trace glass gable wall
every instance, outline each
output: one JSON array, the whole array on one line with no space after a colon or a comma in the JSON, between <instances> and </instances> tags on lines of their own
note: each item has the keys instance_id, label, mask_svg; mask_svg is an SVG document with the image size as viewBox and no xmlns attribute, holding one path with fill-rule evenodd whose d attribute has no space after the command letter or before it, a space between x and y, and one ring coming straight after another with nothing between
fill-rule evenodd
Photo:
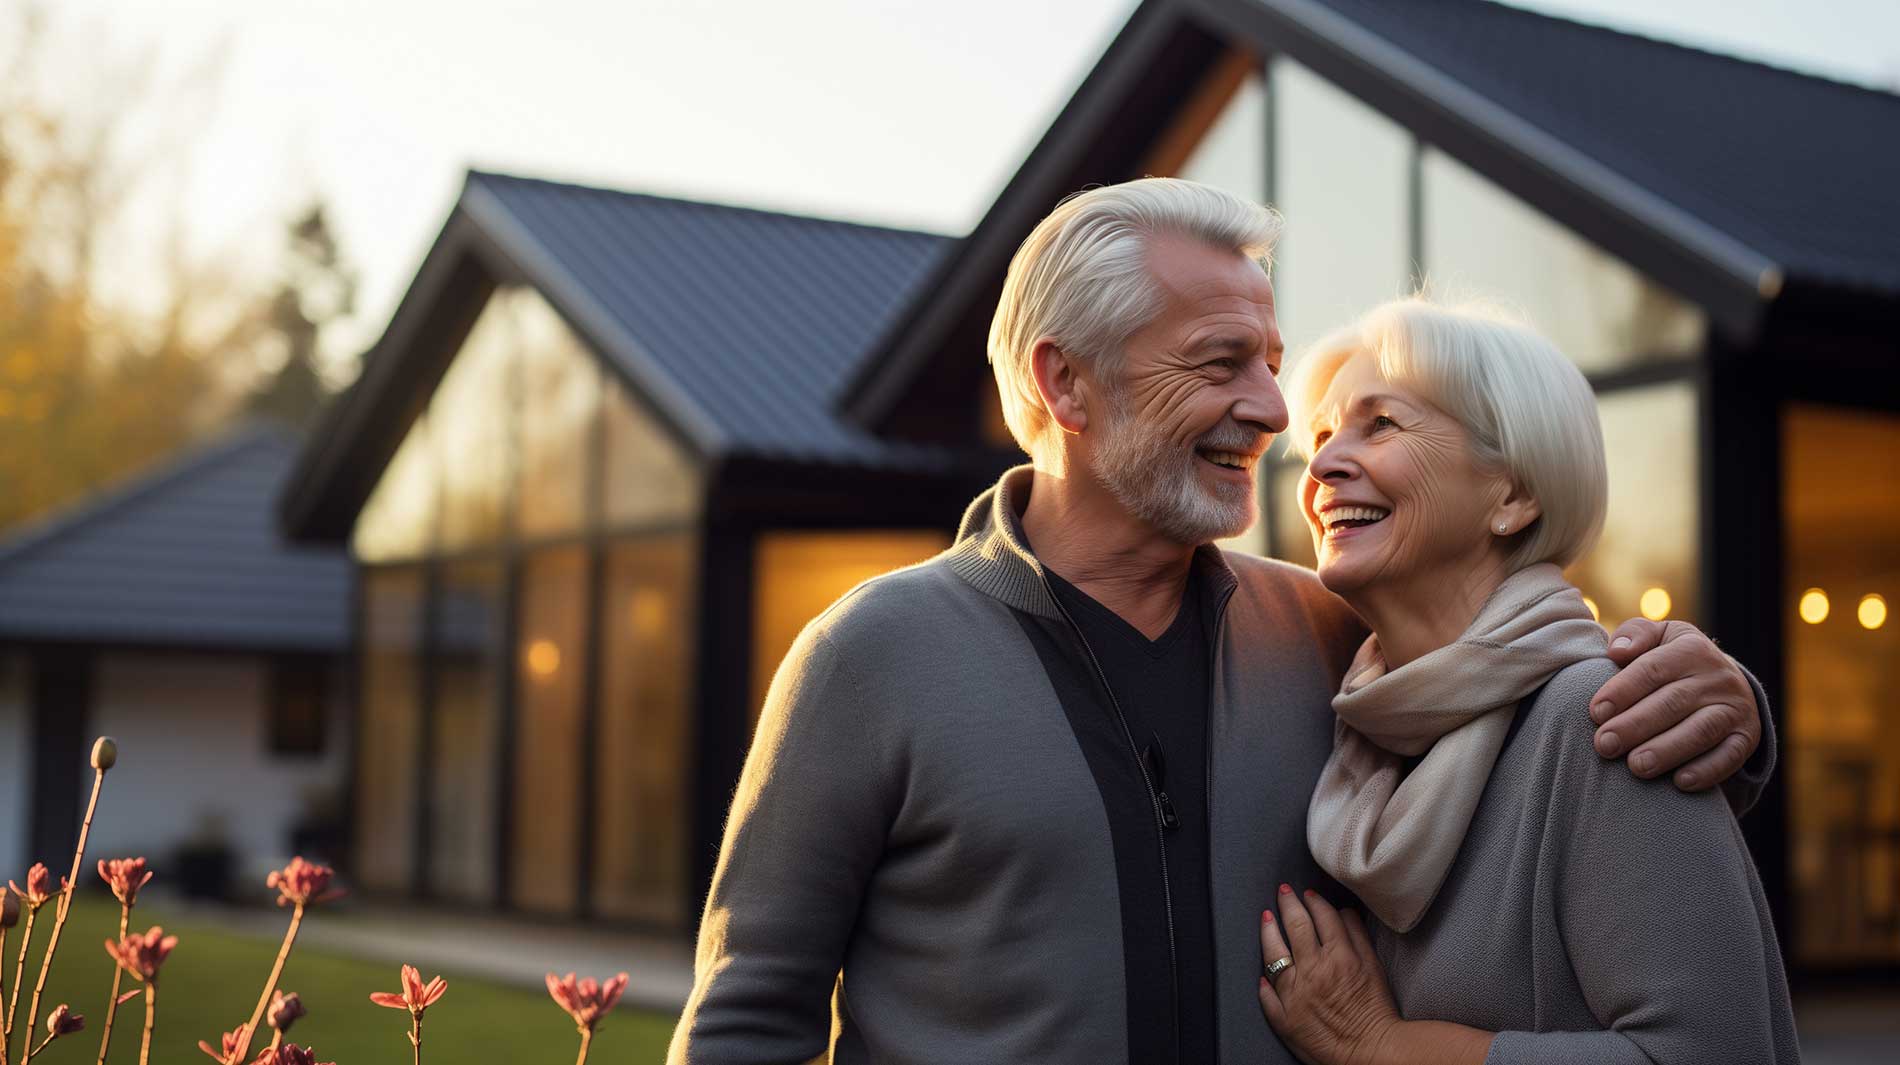
<instances>
[{"instance_id":1,"label":"glass gable wall","mask_svg":"<svg viewBox=\"0 0 1900 1065\"><path fill-rule=\"evenodd\" d=\"M351 545L364 570L365 679L357 802L358 876L365 887L561 915L591 913L681 927L688 918L686 774L701 481L696 463L534 290L510 286L494 292L358 516Z\"/></svg>"}]
</instances>

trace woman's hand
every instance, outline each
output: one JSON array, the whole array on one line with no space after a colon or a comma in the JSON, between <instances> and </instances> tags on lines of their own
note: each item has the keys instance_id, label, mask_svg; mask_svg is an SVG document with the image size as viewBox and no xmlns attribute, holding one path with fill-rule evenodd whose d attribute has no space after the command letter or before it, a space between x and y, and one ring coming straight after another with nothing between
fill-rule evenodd
<instances>
[{"instance_id":1,"label":"woman's hand","mask_svg":"<svg viewBox=\"0 0 1900 1065\"><path fill-rule=\"evenodd\" d=\"M1377 1060L1383 1043L1401 1020L1362 919L1355 911L1342 915L1316 893L1307 891L1304 902L1286 885L1280 885L1280 921L1269 910L1262 914L1261 937L1264 964L1271 968L1275 960L1291 957L1292 963L1260 981L1259 997L1271 1027L1306 1065L1367 1065Z\"/></svg>"}]
</instances>

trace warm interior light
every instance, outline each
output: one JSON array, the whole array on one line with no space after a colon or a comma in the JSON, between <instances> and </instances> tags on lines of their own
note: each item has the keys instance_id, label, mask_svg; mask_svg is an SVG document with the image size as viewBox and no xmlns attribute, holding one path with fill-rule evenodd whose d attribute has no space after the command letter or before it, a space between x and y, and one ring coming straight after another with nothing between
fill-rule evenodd
<instances>
[{"instance_id":1,"label":"warm interior light","mask_svg":"<svg viewBox=\"0 0 1900 1065\"><path fill-rule=\"evenodd\" d=\"M1830 608L1829 600L1825 592L1818 588L1811 588L1803 593L1798 603L1798 613L1802 620L1810 624L1819 624L1827 618Z\"/></svg>"},{"instance_id":2,"label":"warm interior light","mask_svg":"<svg viewBox=\"0 0 1900 1065\"><path fill-rule=\"evenodd\" d=\"M1601 621L1600 611L1597 604L1591 597L1583 597L1583 602L1589 610L1594 620Z\"/></svg>"},{"instance_id":3,"label":"warm interior light","mask_svg":"<svg viewBox=\"0 0 1900 1065\"><path fill-rule=\"evenodd\" d=\"M1651 587L1642 594L1638 605L1643 615L1650 620L1660 621L1668 617L1671 609L1671 598L1666 590L1660 587Z\"/></svg>"},{"instance_id":4,"label":"warm interior light","mask_svg":"<svg viewBox=\"0 0 1900 1065\"><path fill-rule=\"evenodd\" d=\"M560 666L561 656L559 648L553 641L545 639L537 639L530 644L527 651L526 660L530 672L539 677L546 677L556 672Z\"/></svg>"},{"instance_id":5,"label":"warm interior light","mask_svg":"<svg viewBox=\"0 0 1900 1065\"><path fill-rule=\"evenodd\" d=\"M1857 612L1860 625L1869 630L1875 630L1883 626L1887 618L1888 609L1884 597L1876 593L1865 595L1860 601Z\"/></svg>"},{"instance_id":6,"label":"warm interior light","mask_svg":"<svg viewBox=\"0 0 1900 1065\"><path fill-rule=\"evenodd\" d=\"M663 632L668 620L668 601L664 593L655 588L638 588L632 594L630 600L630 614L636 632L644 638L653 639Z\"/></svg>"}]
</instances>

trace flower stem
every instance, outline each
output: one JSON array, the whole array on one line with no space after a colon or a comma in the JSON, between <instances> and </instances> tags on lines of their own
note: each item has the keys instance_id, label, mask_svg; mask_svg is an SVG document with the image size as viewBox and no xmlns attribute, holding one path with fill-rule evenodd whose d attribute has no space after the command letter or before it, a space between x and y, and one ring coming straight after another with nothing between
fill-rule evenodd
<instances>
[{"instance_id":1,"label":"flower stem","mask_svg":"<svg viewBox=\"0 0 1900 1065\"><path fill-rule=\"evenodd\" d=\"M271 1042L268 1047L269 1061L275 1062L284 1037L284 1029L274 1029L274 1034Z\"/></svg>"},{"instance_id":2,"label":"flower stem","mask_svg":"<svg viewBox=\"0 0 1900 1065\"><path fill-rule=\"evenodd\" d=\"M252 1038L262 1018L272 992L276 987L288 957L294 945L304 914L304 904L298 903L294 908L292 918L270 974L250 1019L244 1030L237 1059L241 1061L246 1060Z\"/></svg>"},{"instance_id":3,"label":"flower stem","mask_svg":"<svg viewBox=\"0 0 1900 1065\"><path fill-rule=\"evenodd\" d=\"M16 968L14 983L8 1005L3 1035L0 1035L0 1041L9 1040L17 1013L20 988L24 978L24 967L37 914L37 908L29 908L25 922ZM23 1053L30 1042L30 1032L23 1041Z\"/></svg>"},{"instance_id":4,"label":"flower stem","mask_svg":"<svg viewBox=\"0 0 1900 1065\"><path fill-rule=\"evenodd\" d=\"M95 779L76 845L71 872L58 902L55 923L44 954L29 1008L28 1023L29 1034L37 1025L39 1020L38 1011L42 996L70 910L90 829L96 809L105 774L104 769L95 769ZM29 1052L23 1060L29 1063L36 1052Z\"/></svg>"},{"instance_id":5,"label":"flower stem","mask_svg":"<svg viewBox=\"0 0 1900 1065\"><path fill-rule=\"evenodd\" d=\"M413 1065L421 1065L422 1058L421 1045L421 1018L420 1014L413 1014L412 1019L412 1030L410 1034L412 1045L412 1059Z\"/></svg>"},{"instance_id":6,"label":"flower stem","mask_svg":"<svg viewBox=\"0 0 1900 1065\"><path fill-rule=\"evenodd\" d=\"M583 1027L580 1031L581 1040L576 1065L585 1065L588 1054L590 1041L593 1033L591 1029Z\"/></svg>"},{"instance_id":7,"label":"flower stem","mask_svg":"<svg viewBox=\"0 0 1900 1065\"><path fill-rule=\"evenodd\" d=\"M8 1059L6 1035L10 1034L10 1016L0 1015L0 1065L7 1065ZM0 1006L5 1004L4 956L8 929L0 924Z\"/></svg>"},{"instance_id":8,"label":"flower stem","mask_svg":"<svg viewBox=\"0 0 1900 1065\"><path fill-rule=\"evenodd\" d=\"M146 992L146 1013L140 1052L140 1065L149 1065L150 1050L155 1027L157 982L155 977L147 981Z\"/></svg>"},{"instance_id":9,"label":"flower stem","mask_svg":"<svg viewBox=\"0 0 1900 1065\"><path fill-rule=\"evenodd\" d=\"M124 969L115 962L110 996L106 1010L101 1042L96 1065L105 1065L111 1040ZM122 903L121 919L119 925L119 941L123 943L127 935L129 923L130 904Z\"/></svg>"}]
</instances>

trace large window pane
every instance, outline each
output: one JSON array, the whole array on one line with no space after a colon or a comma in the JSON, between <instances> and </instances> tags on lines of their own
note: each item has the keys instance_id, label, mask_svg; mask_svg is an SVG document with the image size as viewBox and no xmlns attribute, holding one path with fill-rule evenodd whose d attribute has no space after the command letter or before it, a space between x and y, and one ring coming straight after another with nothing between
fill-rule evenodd
<instances>
[{"instance_id":1,"label":"large window pane","mask_svg":"<svg viewBox=\"0 0 1900 1065\"><path fill-rule=\"evenodd\" d=\"M696 463L617 380L608 381L604 414L605 457L604 516L609 529L690 521L698 509L699 479Z\"/></svg>"},{"instance_id":2,"label":"large window pane","mask_svg":"<svg viewBox=\"0 0 1900 1065\"><path fill-rule=\"evenodd\" d=\"M519 291L503 289L491 297L431 398L429 421L441 487L440 536L443 549L453 551L501 544L511 529L511 486L515 464L516 406L518 371L516 355L522 348L524 333L518 312Z\"/></svg>"},{"instance_id":3,"label":"large window pane","mask_svg":"<svg viewBox=\"0 0 1900 1065\"><path fill-rule=\"evenodd\" d=\"M438 897L477 903L495 901L496 780L503 656L505 567L498 561L466 561L442 565L436 608L435 688L430 749L431 768L429 889Z\"/></svg>"},{"instance_id":4,"label":"large window pane","mask_svg":"<svg viewBox=\"0 0 1900 1065\"><path fill-rule=\"evenodd\" d=\"M1378 303L1405 294L1410 287L1409 238L1409 171L1412 139L1406 131L1297 63L1277 57L1270 67L1275 109L1276 204L1287 216L1286 234L1274 269L1279 322L1290 349L1298 351Z\"/></svg>"},{"instance_id":5,"label":"large window pane","mask_svg":"<svg viewBox=\"0 0 1900 1065\"><path fill-rule=\"evenodd\" d=\"M1264 201L1267 181L1266 105L1264 80L1257 72L1245 76L1216 119L1179 169L1178 176L1220 188L1255 202Z\"/></svg>"},{"instance_id":6,"label":"large window pane","mask_svg":"<svg viewBox=\"0 0 1900 1065\"><path fill-rule=\"evenodd\" d=\"M1888 616L1900 603L1900 479L1893 475L1893 457L1900 454L1900 416L1797 405L1784 417L1787 685L1783 766L1789 788L1797 959L1808 964L1890 967L1900 962L1900 694L1900 619Z\"/></svg>"},{"instance_id":7,"label":"large window pane","mask_svg":"<svg viewBox=\"0 0 1900 1065\"><path fill-rule=\"evenodd\" d=\"M754 641L752 706L755 716L782 658L805 625L851 588L866 579L928 559L950 545L948 535L932 530L831 532L777 532L761 535L755 548Z\"/></svg>"},{"instance_id":8,"label":"large window pane","mask_svg":"<svg viewBox=\"0 0 1900 1065\"><path fill-rule=\"evenodd\" d=\"M516 648L517 698L510 898L514 904L526 909L562 914L573 912L578 899L579 809L582 747L582 701L584 688L587 563L583 548L546 548L528 555L523 564L518 644Z\"/></svg>"},{"instance_id":9,"label":"large window pane","mask_svg":"<svg viewBox=\"0 0 1900 1065\"><path fill-rule=\"evenodd\" d=\"M597 358L536 291L524 288L511 293L520 341L521 424L521 462L519 529L524 538L577 534L587 525L586 498L593 467L593 442L599 416L601 369Z\"/></svg>"},{"instance_id":10,"label":"large window pane","mask_svg":"<svg viewBox=\"0 0 1900 1065\"><path fill-rule=\"evenodd\" d=\"M1696 393L1691 383L1677 382L1647 388L1622 390L1598 397L1610 485L1604 533L1592 553L1569 569L1569 576L1590 600L1605 625L1613 627L1635 615L1696 621L1699 616L1697 545L1699 534L1699 477Z\"/></svg>"},{"instance_id":11,"label":"large window pane","mask_svg":"<svg viewBox=\"0 0 1900 1065\"><path fill-rule=\"evenodd\" d=\"M361 719L356 778L356 880L368 889L406 892L410 887L415 855L416 763L420 733L420 661L424 584L420 568L378 568L363 570L363 658Z\"/></svg>"},{"instance_id":12,"label":"large window pane","mask_svg":"<svg viewBox=\"0 0 1900 1065\"><path fill-rule=\"evenodd\" d=\"M419 558L434 548L437 478L427 431L427 418L419 417L410 429L361 510L352 533L352 551L361 562L378 562Z\"/></svg>"},{"instance_id":13,"label":"large window pane","mask_svg":"<svg viewBox=\"0 0 1900 1065\"><path fill-rule=\"evenodd\" d=\"M1423 159L1423 257L1430 289L1442 299L1476 298L1501 303L1525 315L1588 373L1612 369L1663 357L1699 352L1705 328L1705 315L1601 249L1554 222L1443 153L1427 149Z\"/></svg>"},{"instance_id":14,"label":"large window pane","mask_svg":"<svg viewBox=\"0 0 1900 1065\"><path fill-rule=\"evenodd\" d=\"M688 742L695 601L695 554L692 541L684 534L664 534L614 543L607 552L602 616L600 710L596 761L599 790L593 890L594 909L601 914L683 927L688 918L686 833Z\"/></svg>"}]
</instances>

